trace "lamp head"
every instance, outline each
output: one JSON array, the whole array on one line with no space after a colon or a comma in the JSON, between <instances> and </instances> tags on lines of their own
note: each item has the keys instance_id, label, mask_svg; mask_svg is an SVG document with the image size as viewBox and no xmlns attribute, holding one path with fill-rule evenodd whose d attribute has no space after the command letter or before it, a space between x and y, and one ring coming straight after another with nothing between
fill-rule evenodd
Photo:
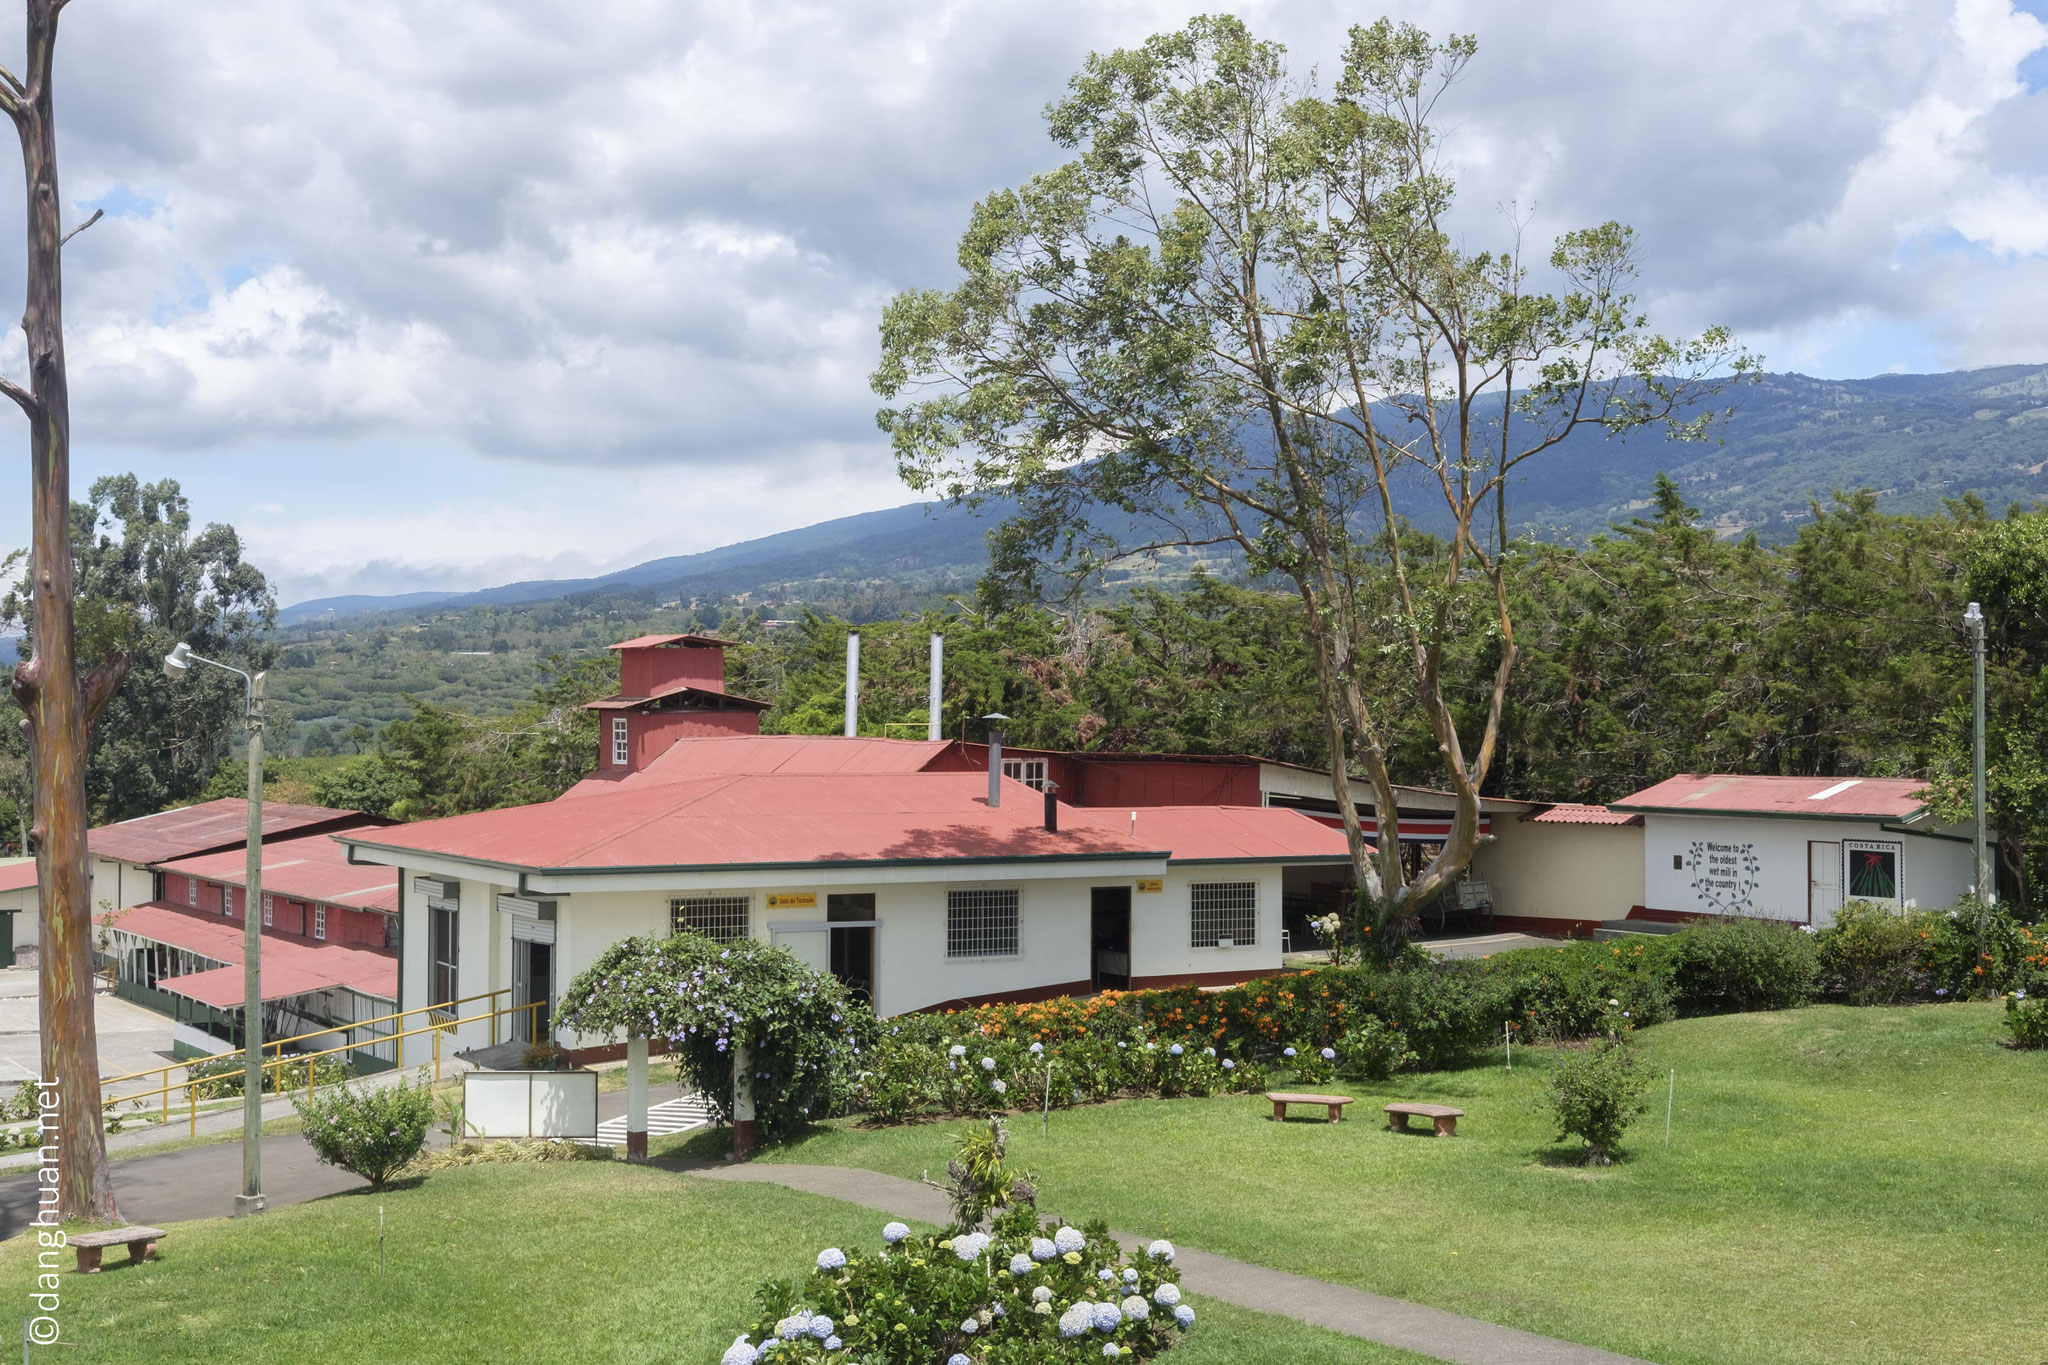
<instances>
[{"instance_id":1,"label":"lamp head","mask_svg":"<svg viewBox=\"0 0 2048 1365\"><path fill-rule=\"evenodd\" d=\"M1967 628L1973 631L1982 630L1984 619L1979 603L1973 601L1969 603L1963 619Z\"/></svg>"},{"instance_id":2,"label":"lamp head","mask_svg":"<svg viewBox=\"0 0 2048 1365\"><path fill-rule=\"evenodd\" d=\"M191 649L188 643L181 641L163 658L163 668L166 676L175 680L185 675L189 670L191 662Z\"/></svg>"}]
</instances>

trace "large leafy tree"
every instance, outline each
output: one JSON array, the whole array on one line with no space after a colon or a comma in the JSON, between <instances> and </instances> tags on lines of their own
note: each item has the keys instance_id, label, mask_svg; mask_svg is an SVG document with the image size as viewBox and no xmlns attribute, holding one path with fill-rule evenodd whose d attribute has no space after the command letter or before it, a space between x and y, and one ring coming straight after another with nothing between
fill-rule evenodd
<instances>
[{"instance_id":1,"label":"large leafy tree","mask_svg":"<svg viewBox=\"0 0 2048 1365\"><path fill-rule=\"evenodd\" d=\"M978 204L958 251L965 279L951 291L909 291L887 306L875 389L896 404L880 414L908 483L958 499L1014 495L1024 512L996 543L998 554L1085 574L1109 562L1170 547L1228 546L1295 595L1364 913L1382 951L1397 946L1420 905L1460 875L1480 841L1478 798L1493 766L1516 651L1509 585L1507 486L1528 462L1587 425L1613 433L1660 424L1682 438L1702 435L1706 418L1687 406L1751 363L1718 328L1681 343L1648 333L1633 303L1634 239L1617 223L1563 235L1536 272L1515 243L1499 253L1465 250L1431 117L1476 48L1385 21L1351 30L1339 80L1327 95L1287 76L1281 51L1230 17L1206 17L1134 49L1092 56L1047 117L1070 162ZM1458 798L1451 837L1412 880L1397 855L1396 724L1383 701L1387 673L1426 725L1435 779ZM1462 706L1446 664L1462 640L1486 633L1500 644L1476 714ZM1422 505L1448 530L1441 553L1413 556L1402 525ZM1377 848L1369 851L1346 777L1357 770L1371 783L1380 820Z\"/></svg>"}]
</instances>

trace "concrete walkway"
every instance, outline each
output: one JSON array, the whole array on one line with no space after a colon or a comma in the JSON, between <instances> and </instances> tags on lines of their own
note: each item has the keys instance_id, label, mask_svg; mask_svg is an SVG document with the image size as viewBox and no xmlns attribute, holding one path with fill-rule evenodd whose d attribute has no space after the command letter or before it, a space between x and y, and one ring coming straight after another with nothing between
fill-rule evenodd
<instances>
[{"instance_id":1,"label":"concrete walkway","mask_svg":"<svg viewBox=\"0 0 2048 1365\"><path fill-rule=\"evenodd\" d=\"M1416 1304L1179 1246L1176 1261L1184 1289L1253 1310L1274 1314L1459 1365L1647 1365L1635 1358L1542 1336ZM701 1179L774 1184L859 1205L899 1217L943 1225L951 1219L947 1201L939 1191L915 1181L856 1168L755 1163L733 1166L696 1162L657 1162ZM1143 1239L1119 1231L1114 1234L1127 1249L1145 1245Z\"/></svg>"}]
</instances>

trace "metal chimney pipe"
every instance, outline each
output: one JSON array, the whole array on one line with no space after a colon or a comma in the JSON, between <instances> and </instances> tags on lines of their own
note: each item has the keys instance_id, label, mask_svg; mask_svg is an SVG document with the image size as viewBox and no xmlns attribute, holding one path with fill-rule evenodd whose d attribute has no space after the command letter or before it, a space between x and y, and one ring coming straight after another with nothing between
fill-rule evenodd
<instances>
[{"instance_id":1,"label":"metal chimney pipe","mask_svg":"<svg viewBox=\"0 0 2048 1365\"><path fill-rule=\"evenodd\" d=\"M846 737L856 737L858 725L858 703L860 636L856 633L850 633L847 642L844 733Z\"/></svg>"},{"instance_id":2,"label":"metal chimney pipe","mask_svg":"<svg viewBox=\"0 0 2048 1365\"><path fill-rule=\"evenodd\" d=\"M987 803L990 808L1000 807L1002 772L1002 746L1003 736L999 725L1009 717L998 713L992 713L982 718L989 723L988 740L988 792Z\"/></svg>"},{"instance_id":3,"label":"metal chimney pipe","mask_svg":"<svg viewBox=\"0 0 2048 1365\"><path fill-rule=\"evenodd\" d=\"M930 659L928 739L934 742L941 740L941 722L944 636L934 632L930 637Z\"/></svg>"},{"instance_id":4,"label":"metal chimney pipe","mask_svg":"<svg viewBox=\"0 0 2048 1365\"><path fill-rule=\"evenodd\" d=\"M1056 798L1057 784L1048 780L1043 788L1044 802L1044 828L1049 832L1058 832L1057 802Z\"/></svg>"}]
</instances>

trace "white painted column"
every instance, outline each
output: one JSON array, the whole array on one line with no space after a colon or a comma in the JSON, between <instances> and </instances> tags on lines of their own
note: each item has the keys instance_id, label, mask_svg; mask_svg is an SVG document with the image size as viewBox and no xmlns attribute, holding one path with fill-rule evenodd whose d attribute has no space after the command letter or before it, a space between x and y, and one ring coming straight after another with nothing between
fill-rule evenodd
<instances>
[{"instance_id":1,"label":"white painted column","mask_svg":"<svg viewBox=\"0 0 2048 1365\"><path fill-rule=\"evenodd\" d=\"M750 1044L744 1032L735 1034L733 1053L733 1106L734 1128L732 1155L736 1159L746 1156L754 1148L756 1139L752 1057Z\"/></svg>"},{"instance_id":2,"label":"white painted column","mask_svg":"<svg viewBox=\"0 0 2048 1365\"><path fill-rule=\"evenodd\" d=\"M627 1154L630 1159L646 1158L648 1151L649 1071L649 1046L646 1037L634 1036L627 1040Z\"/></svg>"}]
</instances>

